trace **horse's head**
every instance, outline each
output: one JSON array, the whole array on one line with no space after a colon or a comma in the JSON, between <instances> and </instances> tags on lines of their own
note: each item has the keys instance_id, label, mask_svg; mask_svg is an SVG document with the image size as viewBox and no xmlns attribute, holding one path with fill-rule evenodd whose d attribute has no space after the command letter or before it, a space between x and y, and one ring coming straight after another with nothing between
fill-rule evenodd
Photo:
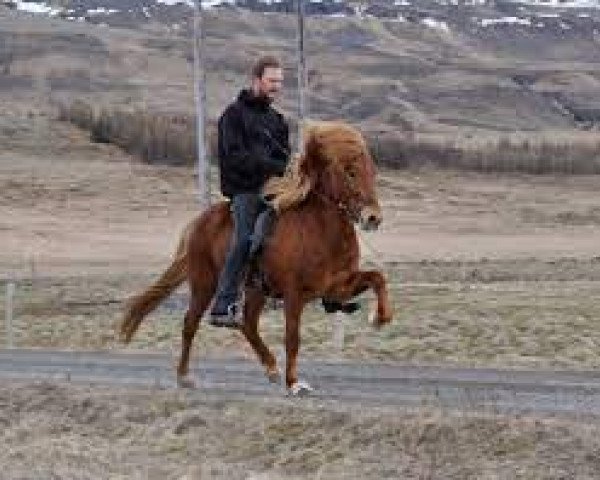
<instances>
[{"instance_id":1,"label":"horse's head","mask_svg":"<svg viewBox=\"0 0 600 480\"><path fill-rule=\"evenodd\" d=\"M382 215L375 189L375 166L363 136L354 128L342 122L320 122L307 125L305 133L305 150L302 165L305 174L311 178L314 191L322 194L346 210L352 219L360 224L364 230L375 230L382 221Z\"/></svg>"}]
</instances>

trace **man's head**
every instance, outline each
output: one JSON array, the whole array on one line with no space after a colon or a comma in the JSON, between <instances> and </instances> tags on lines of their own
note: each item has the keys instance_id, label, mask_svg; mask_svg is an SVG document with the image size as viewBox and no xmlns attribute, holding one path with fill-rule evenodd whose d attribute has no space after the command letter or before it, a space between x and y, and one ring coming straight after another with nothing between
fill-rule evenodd
<instances>
[{"instance_id":1,"label":"man's head","mask_svg":"<svg viewBox=\"0 0 600 480\"><path fill-rule=\"evenodd\" d=\"M264 98L271 102L275 100L281 91L283 83L283 70L279 61L275 56L263 56L255 64L252 70L252 90L255 96Z\"/></svg>"}]
</instances>

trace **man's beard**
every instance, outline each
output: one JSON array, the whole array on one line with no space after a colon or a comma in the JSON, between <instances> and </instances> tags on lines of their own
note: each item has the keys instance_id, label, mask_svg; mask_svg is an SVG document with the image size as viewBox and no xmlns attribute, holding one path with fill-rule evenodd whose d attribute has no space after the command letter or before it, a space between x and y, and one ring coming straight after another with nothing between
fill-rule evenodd
<instances>
[{"instance_id":1,"label":"man's beard","mask_svg":"<svg viewBox=\"0 0 600 480\"><path fill-rule=\"evenodd\" d=\"M270 92L260 91L257 96L257 98L266 103L271 104L274 100L274 96L269 95L277 92Z\"/></svg>"},{"instance_id":2,"label":"man's beard","mask_svg":"<svg viewBox=\"0 0 600 480\"><path fill-rule=\"evenodd\" d=\"M261 93L261 99L267 103L270 104L274 101L274 97L270 96L269 93L272 93L270 92L268 93Z\"/></svg>"}]
</instances>

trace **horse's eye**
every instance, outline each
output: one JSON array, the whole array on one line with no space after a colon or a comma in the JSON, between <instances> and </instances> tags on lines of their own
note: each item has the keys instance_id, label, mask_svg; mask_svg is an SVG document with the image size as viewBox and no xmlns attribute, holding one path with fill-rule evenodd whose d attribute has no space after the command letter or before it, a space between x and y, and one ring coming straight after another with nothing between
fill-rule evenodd
<instances>
[{"instance_id":1,"label":"horse's eye","mask_svg":"<svg viewBox=\"0 0 600 480\"><path fill-rule=\"evenodd\" d=\"M348 170L350 171L347 171L347 175L352 179L355 179L356 177L356 172L352 170Z\"/></svg>"}]
</instances>

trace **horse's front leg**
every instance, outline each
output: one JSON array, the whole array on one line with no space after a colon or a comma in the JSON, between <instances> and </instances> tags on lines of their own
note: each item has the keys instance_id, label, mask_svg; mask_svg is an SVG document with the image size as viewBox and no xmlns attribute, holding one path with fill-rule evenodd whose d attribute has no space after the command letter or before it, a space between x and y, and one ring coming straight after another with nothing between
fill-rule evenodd
<instances>
[{"instance_id":1,"label":"horse's front leg","mask_svg":"<svg viewBox=\"0 0 600 480\"><path fill-rule=\"evenodd\" d=\"M258 356L261 363L264 366L266 375L272 383L279 383L280 379L280 373L276 363L276 359L264 342L258 331L259 318L265 303L264 295L260 292L254 289L248 289L246 298L244 320L242 331L251 346Z\"/></svg>"},{"instance_id":2,"label":"horse's front leg","mask_svg":"<svg viewBox=\"0 0 600 480\"><path fill-rule=\"evenodd\" d=\"M343 301L347 301L369 289L373 290L377 298L377 309L374 321L374 326L379 327L391 322L393 314L389 299L389 295L386 281L381 272L373 270L374 271L358 271L352 273L342 281L328 291L328 296L337 300Z\"/></svg>"},{"instance_id":3,"label":"horse's front leg","mask_svg":"<svg viewBox=\"0 0 600 480\"><path fill-rule=\"evenodd\" d=\"M284 296L285 312L285 337L286 359L286 384L289 394L295 396L310 393L312 389L309 384L298 380L297 369L297 359L300 342L300 321L305 302L296 294L290 294Z\"/></svg>"}]
</instances>

